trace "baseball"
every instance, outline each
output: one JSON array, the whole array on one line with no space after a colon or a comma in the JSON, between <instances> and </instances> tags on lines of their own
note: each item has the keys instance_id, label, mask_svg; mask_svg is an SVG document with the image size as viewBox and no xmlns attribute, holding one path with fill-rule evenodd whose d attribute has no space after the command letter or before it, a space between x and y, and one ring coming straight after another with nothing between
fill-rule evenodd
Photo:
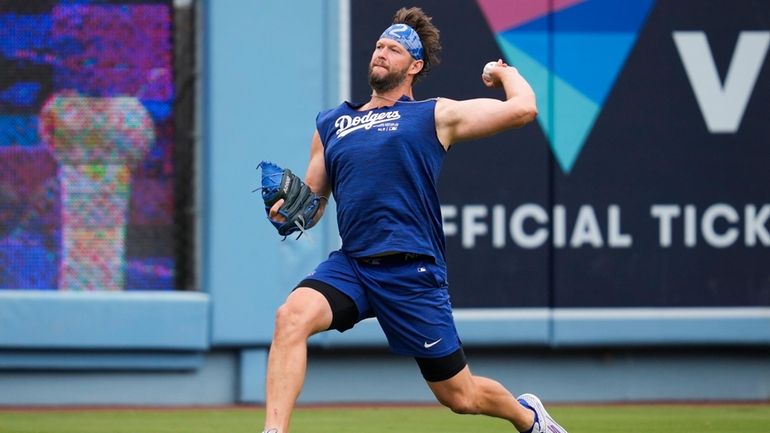
<instances>
[{"instance_id":1,"label":"baseball","mask_svg":"<svg viewBox=\"0 0 770 433\"><path fill-rule=\"evenodd\" d=\"M483 69L483 73L482 75L485 80L490 81L492 80L490 74L491 70L498 65L498 63L494 61L492 61L487 63Z\"/></svg>"}]
</instances>

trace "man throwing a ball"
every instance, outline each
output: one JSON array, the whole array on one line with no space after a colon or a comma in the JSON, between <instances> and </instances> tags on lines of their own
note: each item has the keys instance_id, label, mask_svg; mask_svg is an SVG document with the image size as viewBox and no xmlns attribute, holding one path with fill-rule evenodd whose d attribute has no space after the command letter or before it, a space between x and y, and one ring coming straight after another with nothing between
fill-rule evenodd
<instances>
[{"instance_id":1,"label":"man throwing a ball","mask_svg":"<svg viewBox=\"0 0 770 433\"><path fill-rule=\"evenodd\" d=\"M307 339L313 334L333 329L343 332L367 317L377 317L393 352L414 358L427 384L440 403L461 414L482 414L509 420L519 432L566 433L547 413L539 399L532 394L514 395L494 380L474 375L469 368L453 320L448 290L444 239L437 186L441 166L448 149L458 143L487 136L531 123L538 114L533 90L516 69L500 61L485 67L481 82L488 87L503 87L506 100L480 98L460 101L441 98L415 101L412 86L439 62L439 31L420 8L397 10L392 25L383 32L375 46L369 66L370 99L362 104L344 103L318 115L305 182L315 194L325 198L334 193L342 246L297 285L276 314L275 329L268 362L265 433L288 433L291 415L304 380L307 361ZM285 217L279 213L284 200L277 201L270 210L270 219L279 222ZM323 201L308 227L321 217L327 202Z\"/></svg>"}]
</instances>

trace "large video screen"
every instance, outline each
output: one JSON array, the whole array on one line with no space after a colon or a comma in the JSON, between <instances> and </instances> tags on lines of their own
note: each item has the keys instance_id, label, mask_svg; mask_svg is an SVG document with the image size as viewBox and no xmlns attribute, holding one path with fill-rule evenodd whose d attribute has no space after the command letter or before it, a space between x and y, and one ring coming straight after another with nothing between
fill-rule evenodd
<instances>
[{"instance_id":1,"label":"large video screen","mask_svg":"<svg viewBox=\"0 0 770 433\"><path fill-rule=\"evenodd\" d=\"M174 147L173 12L172 1L36 1L18 0L0 2L0 289L73 290L174 290L176 269L174 227L175 162Z\"/></svg>"}]
</instances>

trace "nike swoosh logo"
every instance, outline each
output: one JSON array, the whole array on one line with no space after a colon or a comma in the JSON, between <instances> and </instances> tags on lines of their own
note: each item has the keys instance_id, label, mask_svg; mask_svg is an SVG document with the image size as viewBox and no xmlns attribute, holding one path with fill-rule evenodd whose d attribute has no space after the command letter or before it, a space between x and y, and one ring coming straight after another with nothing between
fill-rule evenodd
<instances>
[{"instance_id":1,"label":"nike swoosh logo","mask_svg":"<svg viewBox=\"0 0 770 433\"><path fill-rule=\"evenodd\" d=\"M434 346L440 342L441 340L442 342L442 338L439 339L431 343L425 342L424 343L424 348L428 349Z\"/></svg>"}]
</instances>

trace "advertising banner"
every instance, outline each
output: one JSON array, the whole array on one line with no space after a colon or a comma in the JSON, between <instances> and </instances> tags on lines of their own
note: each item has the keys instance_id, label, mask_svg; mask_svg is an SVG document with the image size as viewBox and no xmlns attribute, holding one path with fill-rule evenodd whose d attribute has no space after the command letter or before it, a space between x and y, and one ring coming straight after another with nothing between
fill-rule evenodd
<instances>
[{"instance_id":1,"label":"advertising banner","mask_svg":"<svg viewBox=\"0 0 770 433\"><path fill-rule=\"evenodd\" d=\"M440 189L448 251L450 291L455 308L582 307L725 307L770 305L770 93L770 10L764 2L741 0L708 2L708 8L689 2L667 0L505 1L483 0L451 1L425 0L412 2L426 11L441 31L442 61L415 89L415 98L445 97L455 99L482 97L503 98L502 90L484 88L480 76L486 62L500 58L519 69L537 93L539 116L533 124L486 139L454 145L445 158ZM351 44L352 100L360 102L368 99L367 67L377 38L390 23L396 6L390 1L352 1Z\"/></svg>"}]
</instances>

